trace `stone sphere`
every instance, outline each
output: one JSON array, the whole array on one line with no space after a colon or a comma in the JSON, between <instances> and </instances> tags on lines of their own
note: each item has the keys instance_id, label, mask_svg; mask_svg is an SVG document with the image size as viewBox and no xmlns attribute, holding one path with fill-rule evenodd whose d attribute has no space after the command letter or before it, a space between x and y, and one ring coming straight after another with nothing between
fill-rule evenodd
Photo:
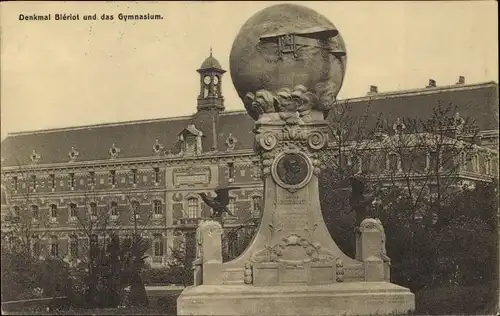
<instances>
[{"instance_id":1,"label":"stone sphere","mask_svg":"<svg viewBox=\"0 0 500 316\"><path fill-rule=\"evenodd\" d=\"M233 83L242 101L248 93L255 93L259 90L266 90L273 95L279 94L279 90L286 89L292 90L298 86L304 88L316 95L317 110L328 110L332 106L341 87L345 75L346 63L345 44L334 24L318 12L303 6L292 4L278 4L262 10L253 15L242 27L235 39L230 54L230 72ZM282 35L293 34L292 44Z\"/></svg>"}]
</instances>

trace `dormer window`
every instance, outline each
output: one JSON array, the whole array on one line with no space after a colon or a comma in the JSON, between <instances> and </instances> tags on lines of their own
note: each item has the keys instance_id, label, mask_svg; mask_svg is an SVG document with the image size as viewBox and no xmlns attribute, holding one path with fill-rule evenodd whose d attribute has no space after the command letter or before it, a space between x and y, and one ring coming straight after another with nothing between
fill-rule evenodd
<instances>
[{"instance_id":1,"label":"dormer window","mask_svg":"<svg viewBox=\"0 0 500 316\"><path fill-rule=\"evenodd\" d=\"M202 148L202 143L201 138L204 134L193 125L192 124L187 126L179 135L179 139L182 144L182 150L185 155L196 155L201 154Z\"/></svg>"}]
</instances>

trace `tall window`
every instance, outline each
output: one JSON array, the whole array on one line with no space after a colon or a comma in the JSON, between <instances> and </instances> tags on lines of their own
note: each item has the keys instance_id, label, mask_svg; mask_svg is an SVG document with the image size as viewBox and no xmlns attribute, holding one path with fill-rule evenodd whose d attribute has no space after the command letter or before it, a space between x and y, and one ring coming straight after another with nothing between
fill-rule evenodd
<instances>
[{"instance_id":1,"label":"tall window","mask_svg":"<svg viewBox=\"0 0 500 316\"><path fill-rule=\"evenodd\" d=\"M118 215L118 206L117 202L113 201L111 203L111 216L113 217L117 217Z\"/></svg>"},{"instance_id":2,"label":"tall window","mask_svg":"<svg viewBox=\"0 0 500 316\"><path fill-rule=\"evenodd\" d=\"M262 209L262 197L260 196L256 196L252 197L252 208L254 213L259 214L261 214L260 213Z\"/></svg>"},{"instance_id":3,"label":"tall window","mask_svg":"<svg viewBox=\"0 0 500 316\"><path fill-rule=\"evenodd\" d=\"M392 172L398 171L398 158L397 154L393 153L390 153L388 157L389 171L394 171Z\"/></svg>"},{"instance_id":4,"label":"tall window","mask_svg":"<svg viewBox=\"0 0 500 316\"><path fill-rule=\"evenodd\" d=\"M40 219L39 218L39 207L36 205L32 205L31 207L33 219L36 220Z\"/></svg>"},{"instance_id":5,"label":"tall window","mask_svg":"<svg viewBox=\"0 0 500 316\"><path fill-rule=\"evenodd\" d=\"M353 155L351 158L351 166L352 170L354 173L358 173L361 172L361 161L360 156L356 155Z\"/></svg>"},{"instance_id":6,"label":"tall window","mask_svg":"<svg viewBox=\"0 0 500 316\"><path fill-rule=\"evenodd\" d=\"M57 210L57 206L55 204L51 204L50 206L51 218L50 217L51 222L53 222L57 221L57 212L58 214Z\"/></svg>"},{"instance_id":7,"label":"tall window","mask_svg":"<svg viewBox=\"0 0 500 316\"><path fill-rule=\"evenodd\" d=\"M198 199L196 198L189 198L188 201L188 210L187 214L188 218L197 218L198 216L198 207L199 209Z\"/></svg>"},{"instance_id":8,"label":"tall window","mask_svg":"<svg viewBox=\"0 0 500 316\"><path fill-rule=\"evenodd\" d=\"M156 167L154 168L155 176L155 182L157 185L160 181L160 171L158 167Z\"/></svg>"},{"instance_id":9,"label":"tall window","mask_svg":"<svg viewBox=\"0 0 500 316\"><path fill-rule=\"evenodd\" d=\"M15 192L16 191L18 190L18 177L16 176L15 175L12 179L13 184Z\"/></svg>"},{"instance_id":10,"label":"tall window","mask_svg":"<svg viewBox=\"0 0 500 316\"><path fill-rule=\"evenodd\" d=\"M92 217L97 217L98 212L97 211L97 204L93 202L91 203L90 204L90 213Z\"/></svg>"},{"instance_id":11,"label":"tall window","mask_svg":"<svg viewBox=\"0 0 500 316\"><path fill-rule=\"evenodd\" d=\"M98 246L98 236L96 234L92 234L90 237L90 247L94 249Z\"/></svg>"},{"instance_id":12,"label":"tall window","mask_svg":"<svg viewBox=\"0 0 500 316\"><path fill-rule=\"evenodd\" d=\"M69 207L70 209L70 217L73 218L73 219L77 217L77 205L74 203L70 203Z\"/></svg>"},{"instance_id":13,"label":"tall window","mask_svg":"<svg viewBox=\"0 0 500 316\"><path fill-rule=\"evenodd\" d=\"M57 257L59 254L58 249L59 251L58 244L58 240L56 236L52 236L51 239L51 245L50 250L51 256Z\"/></svg>"},{"instance_id":14,"label":"tall window","mask_svg":"<svg viewBox=\"0 0 500 316\"><path fill-rule=\"evenodd\" d=\"M32 182L33 190L36 190L36 175L32 175Z\"/></svg>"},{"instance_id":15,"label":"tall window","mask_svg":"<svg viewBox=\"0 0 500 316\"><path fill-rule=\"evenodd\" d=\"M438 153L435 151L429 153L429 167L431 171L436 171L438 167L438 158L439 160Z\"/></svg>"},{"instance_id":16,"label":"tall window","mask_svg":"<svg viewBox=\"0 0 500 316\"><path fill-rule=\"evenodd\" d=\"M78 237L76 235L72 235L70 238L70 254L72 258L77 258L78 256L79 251L78 247L79 247L78 241Z\"/></svg>"},{"instance_id":17,"label":"tall window","mask_svg":"<svg viewBox=\"0 0 500 316\"><path fill-rule=\"evenodd\" d=\"M235 212L235 206L236 198L232 197L229 197L229 201L228 206L229 211L234 215L236 215Z\"/></svg>"},{"instance_id":18,"label":"tall window","mask_svg":"<svg viewBox=\"0 0 500 316\"><path fill-rule=\"evenodd\" d=\"M70 178L70 187L72 188L76 187L74 185L75 176L74 178L74 173L71 173L69 174Z\"/></svg>"},{"instance_id":19,"label":"tall window","mask_svg":"<svg viewBox=\"0 0 500 316\"><path fill-rule=\"evenodd\" d=\"M89 182L90 186L95 186L96 183L95 178L95 173L94 171L90 171L89 174Z\"/></svg>"},{"instance_id":20,"label":"tall window","mask_svg":"<svg viewBox=\"0 0 500 316\"><path fill-rule=\"evenodd\" d=\"M232 181L234 180L234 163L230 162L229 164L228 162L228 172L229 180Z\"/></svg>"},{"instance_id":21,"label":"tall window","mask_svg":"<svg viewBox=\"0 0 500 316\"><path fill-rule=\"evenodd\" d=\"M164 249L163 242L163 238L161 234L155 234L154 237L153 245L154 249L154 256L163 256L163 247Z\"/></svg>"},{"instance_id":22,"label":"tall window","mask_svg":"<svg viewBox=\"0 0 500 316\"><path fill-rule=\"evenodd\" d=\"M135 219L138 219L140 216L140 203L137 201L135 200L131 202L132 213L132 217Z\"/></svg>"},{"instance_id":23,"label":"tall window","mask_svg":"<svg viewBox=\"0 0 500 316\"><path fill-rule=\"evenodd\" d=\"M54 191L55 187L55 174L50 174L49 179L50 177L50 181L51 187Z\"/></svg>"},{"instance_id":24,"label":"tall window","mask_svg":"<svg viewBox=\"0 0 500 316\"><path fill-rule=\"evenodd\" d=\"M162 205L161 201L157 200L153 201L153 208L154 216L157 217L161 217L162 215Z\"/></svg>"},{"instance_id":25,"label":"tall window","mask_svg":"<svg viewBox=\"0 0 500 316\"><path fill-rule=\"evenodd\" d=\"M116 183L116 174L115 170L111 170L110 173L110 180L112 186L113 184L113 187Z\"/></svg>"},{"instance_id":26,"label":"tall window","mask_svg":"<svg viewBox=\"0 0 500 316\"><path fill-rule=\"evenodd\" d=\"M32 248L33 254L35 257L39 257L41 253L40 240L39 236L37 235L33 235L32 238Z\"/></svg>"},{"instance_id":27,"label":"tall window","mask_svg":"<svg viewBox=\"0 0 500 316\"><path fill-rule=\"evenodd\" d=\"M18 206L14 206L13 209L13 215L12 213L13 220L19 220L20 218L20 207Z\"/></svg>"},{"instance_id":28,"label":"tall window","mask_svg":"<svg viewBox=\"0 0 500 316\"><path fill-rule=\"evenodd\" d=\"M132 184L136 185L137 183L137 169L133 169L131 170L132 174L131 176Z\"/></svg>"}]
</instances>

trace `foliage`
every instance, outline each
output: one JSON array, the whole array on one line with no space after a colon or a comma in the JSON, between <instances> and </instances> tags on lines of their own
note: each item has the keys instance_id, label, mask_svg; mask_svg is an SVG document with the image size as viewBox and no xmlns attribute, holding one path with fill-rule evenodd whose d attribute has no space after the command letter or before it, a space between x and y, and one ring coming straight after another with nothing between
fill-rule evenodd
<instances>
[{"instance_id":1,"label":"foliage","mask_svg":"<svg viewBox=\"0 0 500 316\"><path fill-rule=\"evenodd\" d=\"M66 296L71 289L71 283L68 264L61 260L56 258L49 258L41 260L21 251L13 251L3 247L1 256L2 262L2 301L29 299L40 297L51 297Z\"/></svg>"}]
</instances>

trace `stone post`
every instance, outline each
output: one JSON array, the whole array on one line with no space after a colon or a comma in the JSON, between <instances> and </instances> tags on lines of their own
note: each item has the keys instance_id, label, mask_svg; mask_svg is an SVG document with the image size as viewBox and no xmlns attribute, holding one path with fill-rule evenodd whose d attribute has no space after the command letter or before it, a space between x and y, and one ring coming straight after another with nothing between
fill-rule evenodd
<instances>
[{"instance_id":1,"label":"stone post","mask_svg":"<svg viewBox=\"0 0 500 316\"><path fill-rule=\"evenodd\" d=\"M389 272L390 258L386 255L385 242L385 234L384 229L379 219L367 218L361 222L360 227L356 229L356 259L364 262L365 266L365 281L390 281L390 276Z\"/></svg>"},{"instance_id":2,"label":"stone post","mask_svg":"<svg viewBox=\"0 0 500 316\"><path fill-rule=\"evenodd\" d=\"M194 284L197 285L203 284L208 285L213 285L222 284L222 259L221 236L223 234L223 230L221 224L215 221L205 221L199 225L196 232L197 244L197 257L194 263Z\"/></svg>"}]
</instances>

